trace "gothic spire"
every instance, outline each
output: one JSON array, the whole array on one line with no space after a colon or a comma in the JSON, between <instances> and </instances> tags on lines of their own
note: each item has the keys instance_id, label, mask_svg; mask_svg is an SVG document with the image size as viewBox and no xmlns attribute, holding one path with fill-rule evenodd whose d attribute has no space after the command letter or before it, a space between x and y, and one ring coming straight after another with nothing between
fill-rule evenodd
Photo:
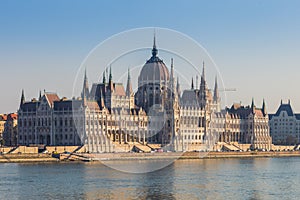
<instances>
[{"instance_id":1,"label":"gothic spire","mask_svg":"<svg viewBox=\"0 0 300 200\"><path fill-rule=\"evenodd\" d=\"M112 69L110 65L109 79L109 87L110 91L113 91L113 87L112 74Z\"/></svg>"},{"instance_id":2,"label":"gothic spire","mask_svg":"<svg viewBox=\"0 0 300 200\"><path fill-rule=\"evenodd\" d=\"M170 78L174 79L174 69L173 62L173 58L171 58L171 76L170 74L171 77Z\"/></svg>"},{"instance_id":3,"label":"gothic spire","mask_svg":"<svg viewBox=\"0 0 300 200\"><path fill-rule=\"evenodd\" d=\"M109 79L109 81L112 81L112 69L110 65Z\"/></svg>"},{"instance_id":4,"label":"gothic spire","mask_svg":"<svg viewBox=\"0 0 300 200\"><path fill-rule=\"evenodd\" d=\"M21 99L20 104L20 108L25 102L25 100L24 89L22 89Z\"/></svg>"},{"instance_id":5,"label":"gothic spire","mask_svg":"<svg viewBox=\"0 0 300 200\"><path fill-rule=\"evenodd\" d=\"M267 113L266 109L265 100L263 98L262 110L264 115L268 114Z\"/></svg>"},{"instance_id":6,"label":"gothic spire","mask_svg":"<svg viewBox=\"0 0 300 200\"><path fill-rule=\"evenodd\" d=\"M255 111L254 98L252 98L251 108L252 110L252 112L254 115Z\"/></svg>"},{"instance_id":7,"label":"gothic spire","mask_svg":"<svg viewBox=\"0 0 300 200\"><path fill-rule=\"evenodd\" d=\"M42 98L42 94L40 89L39 94L39 100L40 102Z\"/></svg>"},{"instance_id":8,"label":"gothic spire","mask_svg":"<svg viewBox=\"0 0 300 200\"><path fill-rule=\"evenodd\" d=\"M132 86L130 73L130 69L128 67L128 76L127 83L126 92L126 96L129 97L132 95L133 91Z\"/></svg>"},{"instance_id":9,"label":"gothic spire","mask_svg":"<svg viewBox=\"0 0 300 200\"><path fill-rule=\"evenodd\" d=\"M201 89L203 93L204 92L208 89L207 88L205 77L205 64L203 60L203 65L201 77L200 86L200 91Z\"/></svg>"},{"instance_id":10,"label":"gothic spire","mask_svg":"<svg viewBox=\"0 0 300 200\"><path fill-rule=\"evenodd\" d=\"M156 47L156 36L154 31L153 45L152 54L153 57L156 57L157 53L158 53L158 51Z\"/></svg>"},{"instance_id":11,"label":"gothic spire","mask_svg":"<svg viewBox=\"0 0 300 200\"><path fill-rule=\"evenodd\" d=\"M180 88L179 77L177 77L177 83L176 90L177 88L177 93L180 97L180 91L181 93Z\"/></svg>"},{"instance_id":12,"label":"gothic spire","mask_svg":"<svg viewBox=\"0 0 300 200\"><path fill-rule=\"evenodd\" d=\"M191 88L193 91L194 87L193 78L192 76Z\"/></svg>"},{"instance_id":13,"label":"gothic spire","mask_svg":"<svg viewBox=\"0 0 300 200\"><path fill-rule=\"evenodd\" d=\"M203 62L202 75L203 80L205 81L205 64L203 60Z\"/></svg>"},{"instance_id":14,"label":"gothic spire","mask_svg":"<svg viewBox=\"0 0 300 200\"><path fill-rule=\"evenodd\" d=\"M216 75L215 80L214 93L214 97L213 98L215 102L218 102L219 100L219 93L218 88L217 77Z\"/></svg>"},{"instance_id":15,"label":"gothic spire","mask_svg":"<svg viewBox=\"0 0 300 200\"><path fill-rule=\"evenodd\" d=\"M105 84L106 84L106 82L105 71L103 71L103 75L102 79L103 77L102 83Z\"/></svg>"},{"instance_id":16,"label":"gothic spire","mask_svg":"<svg viewBox=\"0 0 300 200\"><path fill-rule=\"evenodd\" d=\"M174 70L173 58L171 58L171 64L170 79L170 88L174 94L175 91L176 93L175 89L176 85L175 85Z\"/></svg>"},{"instance_id":17,"label":"gothic spire","mask_svg":"<svg viewBox=\"0 0 300 200\"><path fill-rule=\"evenodd\" d=\"M253 109L255 105L254 104L254 98L252 97L251 109L252 107Z\"/></svg>"},{"instance_id":18,"label":"gothic spire","mask_svg":"<svg viewBox=\"0 0 300 200\"><path fill-rule=\"evenodd\" d=\"M82 98L85 97L87 98L89 94L89 88L88 83L87 72L85 68L84 80L82 94Z\"/></svg>"}]
</instances>

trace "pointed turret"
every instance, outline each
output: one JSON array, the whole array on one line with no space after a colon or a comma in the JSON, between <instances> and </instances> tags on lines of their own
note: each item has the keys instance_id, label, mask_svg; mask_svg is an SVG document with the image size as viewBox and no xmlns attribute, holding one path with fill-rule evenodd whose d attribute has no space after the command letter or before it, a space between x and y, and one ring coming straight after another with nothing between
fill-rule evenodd
<instances>
[{"instance_id":1,"label":"pointed turret","mask_svg":"<svg viewBox=\"0 0 300 200\"><path fill-rule=\"evenodd\" d=\"M131 80L130 74L130 70L128 67L128 77L127 81L126 94L127 97L130 97L133 93L132 85Z\"/></svg>"},{"instance_id":2,"label":"pointed turret","mask_svg":"<svg viewBox=\"0 0 300 200\"><path fill-rule=\"evenodd\" d=\"M252 98L251 108L252 110L253 115L255 113L255 109L254 98Z\"/></svg>"},{"instance_id":3,"label":"pointed turret","mask_svg":"<svg viewBox=\"0 0 300 200\"><path fill-rule=\"evenodd\" d=\"M156 47L156 36L154 32L153 46L152 52L152 56L155 57L157 56L158 51Z\"/></svg>"},{"instance_id":4,"label":"pointed turret","mask_svg":"<svg viewBox=\"0 0 300 200\"><path fill-rule=\"evenodd\" d=\"M24 89L22 89L21 99L20 104L20 108L25 102L25 100Z\"/></svg>"},{"instance_id":5,"label":"pointed turret","mask_svg":"<svg viewBox=\"0 0 300 200\"><path fill-rule=\"evenodd\" d=\"M202 75L203 80L205 81L205 62L203 61Z\"/></svg>"},{"instance_id":6,"label":"pointed turret","mask_svg":"<svg viewBox=\"0 0 300 200\"><path fill-rule=\"evenodd\" d=\"M171 58L171 68L170 79L171 81L171 79L174 80L174 71L173 58Z\"/></svg>"},{"instance_id":7,"label":"pointed turret","mask_svg":"<svg viewBox=\"0 0 300 200\"><path fill-rule=\"evenodd\" d=\"M109 86L109 90L112 91L113 91L113 87L112 74L112 69L110 65L109 79L109 84L108 82Z\"/></svg>"},{"instance_id":8,"label":"pointed turret","mask_svg":"<svg viewBox=\"0 0 300 200\"><path fill-rule=\"evenodd\" d=\"M218 85L217 81L217 77L216 75L215 80L214 93L214 97L213 98L215 102L218 102L220 97L219 96Z\"/></svg>"},{"instance_id":9,"label":"pointed turret","mask_svg":"<svg viewBox=\"0 0 300 200\"><path fill-rule=\"evenodd\" d=\"M105 71L103 71L102 79L102 83L105 84L106 84L106 82Z\"/></svg>"},{"instance_id":10,"label":"pointed turret","mask_svg":"<svg viewBox=\"0 0 300 200\"><path fill-rule=\"evenodd\" d=\"M85 68L84 80L82 94L82 99L83 97L88 98L89 94L89 90L88 81L86 69Z\"/></svg>"},{"instance_id":11,"label":"pointed turret","mask_svg":"<svg viewBox=\"0 0 300 200\"><path fill-rule=\"evenodd\" d=\"M40 102L42 98L42 94L40 89L39 94L39 100Z\"/></svg>"},{"instance_id":12,"label":"pointed turret","mask_svg":"<svg viewBox=\"0 0 300 200\"><path fill-rule=\"evenodd\" d=\"M262 109L263 114L266 115L267 113L265 102L264 98L263 100Z\"/></svg>"},{"instance_id":13,"label":"pointed turret","mask_svg":"<svg viewBox=\"0 0 300 200\"><path fill-rule=\"evenodd\" d=\"M207 88L205 77L205 64L203 60L203 65L201 77L200 86L200 91L201 89L203 93Z\"/></svg>"},{"instance_id":14,"label":"pointed turret","mask_svg":"<svg viewBox=\"0 0 300 200\"><path fill-rule=\"evenodd\" d=\"M199 104L203 107L205 107L207 103L207 96L208 90L205 78L205 65L203 60L203 65L201 78L199 92L199 96L201 103Z\"/></svg>"},{"instance_id":15,"label":"pointed turret","mask_svg":"<svg viewBox=\"0 0 300 200\"><path fill-rule=\"evenodd\" d=\"M181 92L180 89L179 77L177 77L177 86L176 87L178 96L180 97Z\"/></svg>"},{"instance_id":16,"label":"pointed turret","mask_svg":"<svg viewBox=\"0 0 300 200\"><path fill-rule=\"evenodd\" d=\"M169 87L172 92L172 93L176 94L177 93L176 88L175 80L174 75L174 69L173 58L171 58L171 65L170 78Z\"/></svg>"},{"instance_id":17,"label":"pointed turret","mask_svg":"<svg viewBox=\"0 0 300 200\"><path fill-rule=\"evenodd\" d=\"M192 78L191 87L192 91L194 88L193 76Z\"/></svg>"}]
</instances>

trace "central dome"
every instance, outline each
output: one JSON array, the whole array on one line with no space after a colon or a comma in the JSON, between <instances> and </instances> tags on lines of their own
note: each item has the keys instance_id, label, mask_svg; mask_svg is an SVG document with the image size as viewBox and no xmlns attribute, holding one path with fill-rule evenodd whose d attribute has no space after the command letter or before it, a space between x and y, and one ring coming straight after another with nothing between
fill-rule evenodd
<instances>
[{"instance_id":1,"label":"central dome","mask_svg":"<svg viewBox=\"0 0 300 200\"><path fill-rule=\"evenodd\" d=\"M156 48L155 41L155 37L154 39L154 43L152 51L152 56L146 63L143 67L140 73L139 79L139 83L142 84L151 82L155 82L160 81L165 82L165 83L169 81L169 71L168 69L162 60L158 57L157 56L158 51Z\"/></svg>"}]
</instances>

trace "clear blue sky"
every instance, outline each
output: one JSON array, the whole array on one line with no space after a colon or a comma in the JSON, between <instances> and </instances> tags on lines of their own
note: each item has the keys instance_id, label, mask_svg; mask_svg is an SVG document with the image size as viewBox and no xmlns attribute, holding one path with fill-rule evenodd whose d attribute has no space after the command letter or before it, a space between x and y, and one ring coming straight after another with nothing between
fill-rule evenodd
<instances>
[{"instance_id":1,"label":"clear blue sky","mask_svg":"<svg viewBox=\"0 0 300 200\"><path fill-rule=\"evenodd\" d=\"M279 105L281 99L290 99L294 110L300 112L300 93L298 89L300 85L300 1L278 1L274 0L254 1L167 1L78 1L74 0L54 1L26 1L2 0L0 4L0 65L1 94L0 113L13 112L18 109L22 87L27 99L37 97L39 90L56 91L61 96L72 97L72 85L78 68L85 57L97 44L114 34L133 28L144 27L163 27L173 29L184 33L193 38L205 47L219 67L226 85L231 88L237 88L237 92L228 93L228 105L235 101L250 105L252 96L260 107L264 97L270 112L274 112Z\"/></svg>"}]
</instances>

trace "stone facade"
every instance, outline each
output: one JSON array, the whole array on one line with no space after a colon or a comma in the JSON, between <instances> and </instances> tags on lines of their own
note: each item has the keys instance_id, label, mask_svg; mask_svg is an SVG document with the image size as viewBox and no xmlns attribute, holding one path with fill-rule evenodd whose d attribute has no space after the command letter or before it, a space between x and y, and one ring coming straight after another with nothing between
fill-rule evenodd
<instances>
[{"instance_id":1,"label":"stone facade","mask_svg":"<svg viewBox=\"0 0 300 200\"><path fill-rule=\"evenodd\" d=\"M271 139L261 142L268 134L268 126L264 132L256 129L258 123L265 123L265 113L261 116L258 111L250 112L245 116L234 110L221 111L217 80L213 92L208 88L205 77L205 66L203 65L200 84L194 87L193 81L190 89L181 91L179 79L175 77L173 59L171 63L170 70L158 56L158 51L154 40L152 55L143 67L138 78L138 88L136 92L132 91L130 72L129 70L126 88L122 83L114 83L111 69L108 77L103 73L102 82L93 84L90 90L86 72L85 74L81 98L70 100L59 98L57 94L45 93L37 99L26 102L23 92L19 112L19 131L18 142L22 145L38 144L55 145L84 145L88 152L93 152L97 153L104 152L129 151L132 146L144 151L152 150L155 146L171 151L184 151L199 150L202 145L214 146L221 137L225 141L253 142L254 148L268 148L260 143L269 143ZM250 125L245 128L239 128L244 124ZM228 133L238 133L233 135L227 137ZM251 111L254 109L245 109Z\"/></svg>"},{"instance_id":2,"label":"stone facade","mask_svg":"<svg viewBox=\"0 0 300 200\"><path fill-rule=\"evenodd\" d=\"M230 108L226 108L223 112L215 114L216 127L218 128L220 142L236 142L244 144L251 144L251 149L262 149L269 150L271 149L272 141L270 134L268 122L268 117L265 102L263 102L262 108L257 108L254 104L253 99L251 106L243 106L240 104L235 104Z\"/></svg>"},{"instance_id":3,"label":"stone facade","mask_svg":"<svg viewBox=\"0 0 300 200\"><path fill-rule=\"evenodd\" d=\"M6 146L16 146L17 144L18 126L18 116L16 113L12 113L7 115L7 119L4 125L3 138L5 147Z\"/></svg>"},{"instance_id":4,"label":"stone facade","mask_svg":"<svg viewBox=\"0 0 300 200\"><path fill-rule=\"evenodd\" d=\"M288 103L282 103L282 100L281 103L276 113L274 114L269 114L269 119L270 133L273 139L274 143L274 144L287 145L294 145L300 143L300 114L294 113L289 100Z\"/></svg>"},{"instance_id":5,"label":"stone facade","mask_svg":"<svg viewBox=\"0 0 300 200\"><path fill-rule=\"evenodd\" d=\"M5 124L7 119L7 115L3 114L1 114L0 117L0 145L1 147L4 143L3 135Z\"/></svg>"}]
</instances>

